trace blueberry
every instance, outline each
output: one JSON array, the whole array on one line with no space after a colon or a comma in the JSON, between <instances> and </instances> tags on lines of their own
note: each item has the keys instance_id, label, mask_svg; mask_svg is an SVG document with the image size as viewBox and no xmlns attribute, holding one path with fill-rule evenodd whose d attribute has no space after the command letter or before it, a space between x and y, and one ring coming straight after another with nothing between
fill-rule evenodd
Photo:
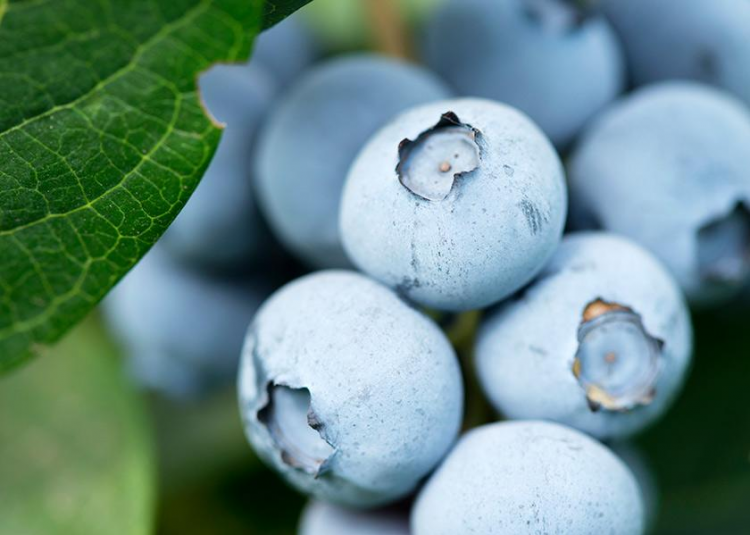
<instances>
[{"instance_id":1,"label":"blueberry","mask_svg":"<svg viewBox=\"0 0 750 535\"><path fill-rule=\"evenodd\" d=\"M262 136L258 159L259 192L261 205L278 237L295 253L312 265L322 267L343 267L349 265L341 247L337 221L341 191L349 167L361 147L374 132L395 114L414 105L447 97L448 91L436 77L419 67L383 57L361 54L331 60L309 71L285 97L272 114Z\"/></svg>"},{"instance_id":2,"label":"blueberry","mask_svg":"<svg viewBox=\"0 0 750 535\"><path fill-rule=\"evenodd\" d=\"M103 302L105 315L109 326L128 354L130 366L138 382L145 386L175 397L193 397L217 386L229 384L236 375L245 328L258 307L269 293L270 284L259 280L226 281L213 279L187 269L176 263L157 244L113 290Z\"/></svg>"},{"instance_id":3,"label":"blueberry","mask_svg":"<svg viewBox=\"0 0 750 535\"><path fill-rule=\"evenodd\" d=\"M674 274L691 301L698 303L718 302L737 292L750 273L750 118L747 109L733 97L704 85L688 82L666 82L639 90L601 115L587 132L572 159L570 171L571 213L578 225L592 225L628 236L649 249L661 259Z\"/></svg>"},{"instance_id":4,"label":"blueberry","mask_svg":"<svg viewBox=\"0 0 750 535\"><path fill-rule=\"evenodd\" d=\"M660 493L657 480L648 460L641 449L635 443L629 442L618 442L610 445L611 450L620 458L630 470L634 476L638 484L641 494L644 506L644 515L646 531L650 532L656 523L659 511Z\"/></svg>"},{"instance_id":5,"label":"blueberry","mask_svg":"<svg viewBox=\"0 0 750 535\"><path fill-rule=\"evenodd\" d=\"M397 511L385 510L369 511L353 510L321 502L310 502L303 512L298 535L409 535L408 516Z\"/></svg>"},{"instance_id":6,"label":"blueberry","mask_svg":"<svg viewBox=\"0 0 750 535\"><path fill-rule=\"evenodd\" d=\"M558 147L565 147L593 115L621 92L624 84L624 60L614 32L604 17L567 0L452 0L445 3L427 26L424 48L426 62L457 89L461 95L489 98L505 102L527 113L542 129Z\"/></svg>"},{"instance_id":7,"label":"blueberry","mask_svg":"<svg viewBox=\"0 0 750 535\"><path fill-rule=\"evenodd\" d=\"M353 164L342 196L341 231L346 251L358 267L422 305L447 310L461 310L484 307L507 296L528 282L550 257L559 242L566 213L566 190L561 162L547 139L525 116L510 107L482 99L456 99L420 106L398 116L372 138Z\"/></svg>"},{"instance_id":8,"label":"blueberry","mask_svg":"<svg viewBox=\"0 0 750 535\"><path fill-rule=\"evenodd\" d=\"M496 423L476 428L465 435L431 478L418 497L412 512L411 525L413 535L490 534L534 534L541 533L639 535L644 531L644 514L640 493L634 477L623 463L603 445L576 431L553 423L529 421Z\"/></svg>"},{"instance_id":9,"label":"blueberry","mask_svg":"<svg viewBox=\"0 0 750 535\"><path fill-rule=\"evenodd\" d=\"M249 63L250 67L258 65L271 74L280 88L286 88L300 76L318 57L320 53L318 43L296 13L259 34L254 44L251 59Z\"/></svg>"},{"instance_id":10,"label":"blueberry","mask_svg":"<svg viewBox=\"0 0 750 535\"><path fill-rule=\"evenodd\" d=\"M252 150L256 133L275 92L275 85L262 68L255 66L220 65L212 68L200 77L199 86L204 103L214 118L226 125L216 152L197 188L160 243L179 260L201 267L215 269L235 269L257 262L267 256L272 240L256 206L252 173Z\"/></svg>"},{"instance_id":11,"label":"blueberry","mask_svg":"<svg viewBox=\"0 0 750 535\"><path fill-rule=\"evenodd\" d=\"M683 383L691 357L692 333L689 313L679 288L660 263L645 250L626 239L605 233L580 233L567 236L549 264L534 283L515 299L502 304L485 319L479 331L476 350L476 366L481 385L495 407L510 419L548 419L572 426L600 438L621 437L638 431L661 415L672 401Z\"/></svg>"},{"instance_id":12,"label":"blueberry","mask_svg":"<svg viewBox=\"0 0 750 535\"><path fill-rule=\"evenodd\" d=\"M629 66L635 83L646 84L669 79L695 80L720 87L733 93L750 105L750 3L745 0L660 0L656 2L649 0L606 0L602 3L604 11L621 38Z\"/></svg>"},{"instance_id":13,"label":"blueberry","mask_svg":"<svg viewBox=\"0 0 750 535\"><path fill-rule=\"evenodd\" d=\"M393 292L357 273L342 271L324 271L308 275L283 287L262 306L249 330L243 353L239 389L246 434L259 456L297 488L317 498L352 506L376 506L406 495L438 463L455 440L461 422L463 393L460 371L450 343L431 320L402 302Z\"/></svg>"}]
</instances>

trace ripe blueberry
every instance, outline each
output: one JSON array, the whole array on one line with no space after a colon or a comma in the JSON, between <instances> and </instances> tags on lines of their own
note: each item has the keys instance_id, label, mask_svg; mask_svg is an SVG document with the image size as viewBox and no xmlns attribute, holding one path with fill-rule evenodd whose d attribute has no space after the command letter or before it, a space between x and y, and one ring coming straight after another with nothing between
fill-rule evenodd
<instances>
[{"instance_id":1,"label":"ripe blueberry","mask_svg":"<svg viewBox=\"0 0 750 535\"><path fill-rule=\"evenodd\" d=\"M275 85L263 69L257 66L217 65L200 77L199 84L203 101L213 117L226 125L215 154L195 191L160 242L162 246L179 260L204 268L229 270L244 266L264 258L272 241L255 202L252 171L252 151L255 137L265 113L274 96Z\"/></svg>"},{"instance_id":2,"label":"ripe blueberry","mask_svg":"<svg viewBox=\"0 0 750 535\"><path fill-rule=\"evenodd\" d=\"M218 280L187 269L177 263L157 244L113 290L103 302L105 315L108 324L127 352L130 366L137 380L143 385L176 397L192 397L213 387L227 384L236 376L244 332L259 305L270 292L271 284L262 280Z\"/></svg>"},{"instance_id":3,"label":"ripe blueberry","mask_svg":"<svg viewBox=\"0 0 750 535\"><path fill-rule=\"evenodd\" d=\"M590 225L628 236L659 257L673 273L692 302L711 303L726 299L739 290L750 274L750 114L743 104L729 95L705 85L688 82L667 82L641 89L608 110L593 123L574 154L569 170L572 219L577 226Z\"/></svg>"},{"instance_id":4,"label":"ripe blueberry","mask_svg":"<svg viewBox=\"0 0 750 535\"><path fill-rule=\"evenodd\" d=\"M362 150L351 169L342 197L341 230L346 251L359 268L420 304L444 310L463 310L483 307L504 298L528 282L550 257L560 240L567 207L566 187L561 162L546 137L523 114L502 104L482 99L455 99L423 105L403 113L378 132Z\"/></svg>"},{"instance_id":5,"label":"ripe blueberry","mask_svg":"<svg viewBox=\"0 0 750 535\"><path fill-rule=\"evenodd\" d=\"M494 406L507 417L515 419L545 419L560 422L601 438L621 437L637 432L660 416L670 404L682 386L691 357L691 325L688 311L680 290L663 266L645 250L626 239L603 233L580 233L567 236L551 261L533 284L514 299L502 304L485 319L478 335L476 363L480 383Z\"/></svg>"},{"instance_id":6,"label":"ripe blueberry","mask_svg":"<svg viewBox=\"0 0 750 535\"><path fill-rule=\"evenodd\" d=\"M250 66L259 66L271 74L279 88L285 89L293 82L298 79L303 72L310 67L320 54L319 45L304 23L296 13L259 34L254 43Z\"/></svg>"},{"instance_id":7,"label":"ripe blueberry","mask_svg":"<svg viewBox=\"0 0 750 535\"><path fill-rule=\"evenodd\" d=\"M605 13L620 36L633 79L639 85L671 79L693 80L717 86L733 93L747 104L750 104L750 14L750 3L745 0L640 0L603 0L602 5Z\"/></svg>"},{"instance_id":8,"label":"ripe blueberry","mask_svg":"<svg viewBox=\"0 0 750 535\"><path fill-rule=\"evenodd\" d=\"M320 267L343 267L349 265L341 246L338 229L338 215L341 192L348 169L361 147L376 130L398 112L417 104L445 98L449 92L435 76L419 67L375 55L359 54L331 60L308 71L283 99L271 115L261 138L258 157L258 182L261 207L278 238L293 252L312 265Z\"/></svg>"},{"instance_id":9,"label":"ripe blueberry","mask_svg":"<svg viewBox=\"0 0 750 535\"><path fill-rule=\"evenodd\" d=\"M424 51L427 64L454 86L461 95L489 98L504 102L528 114L558 147L565 147L593 115L621 92L624 84L624 62L617 38L605 18L566 0L451 0L441 7L427 27Z\"/></svg>"},{"instance_id":10,"label":"ripe blueberry","mask_svg":"<svg viewBox=\"0 0 750 535\"><path fill-rule=\"evenodd\" d=\"M292 485L316 498L353 506L376 506L405 496L442 459L457 435L461 421L463 395L460 371L452 347L439 328L429 319L403 302L391 290L352 271L322 271L301 278L280 289L261 307L248 332L242 360L239 395L247 436L261 458L284 476Z\"/></svg>"},{"instance_id":11,"label":"ripe blueberry","mask_svg":"<svg viewBox=\"0 0 750 535\"><path fill-rule=\"evenodd\" d=\"M655 524L658 517L660 500L660 491L656 477L648 459L636 443L627 441L625 442L617 442L610 445L611 450L624 462L634 476L640 489L644 507L644 513L646 532L651 532Z\"/></svg>"},{"instance_id":12,"label":"ripe blueberry","mask_svg":"<svg viewBox=\"0 0 750 535\"><path fill-rule=\"evenodd\" d=\"M557 424L537 421L495 423L476 428L465 435L430 479L419 495L412 512L411 527L413 535L451 535L471 533L530 534L542 533L640 535L644 529L644 513L639 489L633 476L624 464L603 445L574 430Z\"/></svg>"}]
</instances>

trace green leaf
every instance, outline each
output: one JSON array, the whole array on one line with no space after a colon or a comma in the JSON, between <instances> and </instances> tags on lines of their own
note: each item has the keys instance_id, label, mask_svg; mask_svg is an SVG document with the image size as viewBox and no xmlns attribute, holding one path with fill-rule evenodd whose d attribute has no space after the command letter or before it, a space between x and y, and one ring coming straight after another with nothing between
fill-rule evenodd
<instances>
[{"instance_id":1,"label":"green leaf","mask_svg":"<svg viewBox=\"0 0 750 535\"><path fill-rule=\"evenodd\" d=\"M197 75L215 62L245 60L262 20L263 0L0 0L0 281L0 372L55 341L84 316L137 261L168 227L195 188L218 143L220 131L204 114L195 83ZM275 21L306 0L289 0L264 3Z\"/></svg>"},{"instance_id":2,"label":"green leaf","mask_svg":"<svg viewBox=\"0 0 750 535\"><path fill-rule=\"evenodd\" d=\"M265 29L269 28L282 20L298 9L311 1L312 0L276 0L274 1L266 1L265 3L263 17L263 28Z\"/></svg>"},{"instance_id":3,"label":"green leaf","mask_svg":"<svg viewBox=\"0 0 750 535\"><path fill-rule=\"evenodd\" d=\"M108 535L144 535L152 532L156 483L152 442L142 400L123 377L121 365L108 341L93 321L86 321L58 346L50 350L50 357L39 360L0 381L0 533L19 535Z\"/></svg>"}]
</instances>

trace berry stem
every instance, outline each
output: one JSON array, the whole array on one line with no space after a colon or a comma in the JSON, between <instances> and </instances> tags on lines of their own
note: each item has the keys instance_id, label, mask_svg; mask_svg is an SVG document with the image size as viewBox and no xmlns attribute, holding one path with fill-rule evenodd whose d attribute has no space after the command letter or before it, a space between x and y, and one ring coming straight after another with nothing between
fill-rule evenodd
<instances>
[{"instance_id":1,"label":"berry stem","mask_svg":"<svg viewBox=\"0 0 750 535\"><path fill-rule=\"evenodd\" d=\"M364 4L370 27L371 35L376 49L386 55L404 59L411 59L413 55L413 48L409 36L409 32L403 16L402 9L396 0L365 0Z\"/></svg>"}]
</instances>

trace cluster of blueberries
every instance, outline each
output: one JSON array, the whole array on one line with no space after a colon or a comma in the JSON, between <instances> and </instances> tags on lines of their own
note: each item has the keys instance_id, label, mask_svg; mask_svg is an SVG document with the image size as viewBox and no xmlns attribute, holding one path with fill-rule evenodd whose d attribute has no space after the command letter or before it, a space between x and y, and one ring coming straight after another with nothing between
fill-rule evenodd
<instances>
[{"instance_id":1,"label":"cluster of blueberries","mask_svg":"<svg viewBox=\"0 0 750 535\"><path fill-rule=\"evenodd\" d=\"M427 23L420 44L425 67L367 52L318 61L314 42L293 16L262 36L248 65L215 67L199 80L210 115L227 125L216 154L198 189L160 242L104 301L108 321L129 352L135 375L147 385L178 396L192 395L236 376L239 356L239 398L247 437L259 456L294 486L315 499L302 516L303 535L450 535L474 533L644 533L653 515L639 461L620 442L663 416L683 385L693 352L689 306L721 306L740 293L750 277L750 6L746 0L605 0L590 3L561 0L446 0ZM462 369L451 342L426 310L449 314L485 308L474 348L473 369ZM488 401L507 421L485 424L460 434L464 417L464 374L475 374ZM274 290L289 273L286 251L316 270Z\"/></svg>"}]
</instances>

